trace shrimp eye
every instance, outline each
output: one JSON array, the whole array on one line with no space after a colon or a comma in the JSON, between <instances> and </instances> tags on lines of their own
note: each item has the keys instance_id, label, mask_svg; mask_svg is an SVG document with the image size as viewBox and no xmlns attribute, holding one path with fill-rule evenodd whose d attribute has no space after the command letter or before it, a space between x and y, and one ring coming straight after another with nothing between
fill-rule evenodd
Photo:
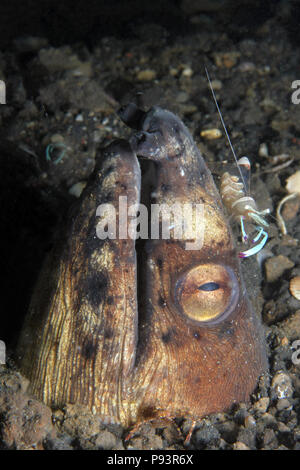
<instances>
[{"instance_id":1,"label":"shrimp eye","mask_svg":"<svg viewBox=\"0 0 300 470\"><path fill-rule=\"evenodd\" d=\"M176 300L180 306L183 313L191 319L201 323L210 324L218 323L228 317L234 310L238 301L239 295L239 285L235 274L231 268L223 265L213 264L204 264L195 267L181 276L176 285Z\"/></svg>"}]
</instances>

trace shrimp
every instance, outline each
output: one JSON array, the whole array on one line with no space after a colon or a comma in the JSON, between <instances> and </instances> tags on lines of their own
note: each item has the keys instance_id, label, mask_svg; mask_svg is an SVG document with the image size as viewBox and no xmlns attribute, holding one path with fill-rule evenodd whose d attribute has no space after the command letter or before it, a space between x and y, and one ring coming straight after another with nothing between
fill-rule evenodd
<instances>
[{"instance_id":1,"label":"shrimp","mask_svg":"<svg viewBox=\"0 0 300 470\"><path fill-rule=\"evenodd\" d=\"M251 167L249 159L244 156L238 160L232 144L221 112L214 91L206 66L205 71L215 104L228 142L235 160L239 172L239 176L232 175L228 172L224 173L221 178L221 183L220 192L222 200L229 214L233 216L240 224L243 244L248 241L248 236L245 227L245 221L255 223L257 232L251 244L256 244L247 250L239 253L239 258L245 258L257 254L265 245L268 239L268 232L263 229L269 226L264 216L270 213L270 208L259 211L255 200L250 193L249 186Z\"/></svg>"}]
</instances>

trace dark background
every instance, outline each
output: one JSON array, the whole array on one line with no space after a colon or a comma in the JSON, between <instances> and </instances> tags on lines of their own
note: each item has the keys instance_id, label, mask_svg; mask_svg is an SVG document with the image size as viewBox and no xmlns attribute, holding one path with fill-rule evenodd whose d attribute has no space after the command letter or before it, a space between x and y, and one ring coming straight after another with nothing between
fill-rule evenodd
<instances>
[{"instance_id":1,"label":"dark background","mask_svg":"<svg viewBox=\"0 0 300 470\"><path fill-rule=\"evenodd\" d=\"M10 0L1 4L0 13L0 52L6 53L10 51L14 54L15 40L25 36L37 36L48 39L48 45L56 47L80 42L91 51L102 37L134 38L140 36L144 26L148 24L157 24L162 26L168 31L168 42L179 36L185 37L201 26L189 22L190 15L207 14L214 19L213 24L220 36L225 32L232 41L240 41L243 37L248 38L263 23L282 7L283 12L281 22L286 27L291 43L299 44L299 29L300 3L275 0L264 1L228 0L199 1L187 0L157 0L145 1L139 0L91 1L56 1L44 0L38 1L26 0L22 1ZM5 127L1 126L0 143L1 152L0 165L0 200L1 244L0 249L2 280L0 285L1 305L1 320L0 339L4 339L8 345L13 344L16 340L24 314L27 310L32 290L46 252L51 248L52 231L48 227L55 227L60 212L69 205L69 201L52 194L42 195L39 189L28 186L28 180L34 172L31 158L18 153L13 147L13 143L8 144L5 140ZM286 3L291 5L289 17L284 13ZM22 57L25 66L29 58L25 53Z\"/></svg>"},{"instance_id":2,"label":"dark background","mask_svg":"<svg viewBox=\"0 0 300 470\"><path fill-rule=\"evenodd\" d=\"M278 4L291 3L278 0L254 1L238 0L155 0L150 1L136 0L120 0L104 1L98 0L76 1L69 0L63 1L43 0L39 1L29 0L22 1L12 0L1 4L0 35L1 47L9 47L14 38L24 35L29 35L46 37L53 46L79 41L83 41L91 47L103 36L134 36L136 28L147 23L155 23L163 25L172 34L188 34L193 27L188 21L189 15L197 13L207 13L218 17L220 21L220 32L225 28L234 29L236 36L248 34L272 15ZM297 34L298 24L299 2L294 1L289 27L291 34Z\"/></svg>"}]
</instances>

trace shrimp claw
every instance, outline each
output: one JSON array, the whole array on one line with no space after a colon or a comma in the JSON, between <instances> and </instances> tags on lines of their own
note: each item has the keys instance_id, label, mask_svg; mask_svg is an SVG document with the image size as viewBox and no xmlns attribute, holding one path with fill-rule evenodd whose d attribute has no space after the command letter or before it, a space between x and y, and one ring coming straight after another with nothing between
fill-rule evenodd
<instances>
[{"instance_id":1,"label":"shrimp claw","mask_svg":"<svg viewBox=\"0 0 300 470\"><path fill-rule=\"evenodd\" d=\"M256 254L264 247L266 243L268 238L268 233L262 228L264 227L256 227L258 233L252 241L252 243L255 243L260 240L260 242L256 245L249 249L243 252L240 252L239 255L240 258L245 258Z\"/></svg>"}]
</instances>

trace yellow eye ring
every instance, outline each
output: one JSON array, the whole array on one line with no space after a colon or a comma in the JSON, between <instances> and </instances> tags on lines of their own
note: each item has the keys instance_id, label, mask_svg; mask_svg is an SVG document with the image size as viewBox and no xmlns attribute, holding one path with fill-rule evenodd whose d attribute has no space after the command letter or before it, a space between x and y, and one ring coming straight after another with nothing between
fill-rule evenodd
<instances>
[{"instance_id":1,"label":"yellow eye ring","mask_svg":"<svg viewBox=\"0 0 300 470\"><path fill-rule=\"evenodd\" d=\"M185 316L193 320L203 324L216 324L228 317L235 308L239 297L239 284L236 276L233 270L227 266L209 263L196 266L181 276L176 283L175 292L176 300Z\"/></svg>"}]
</instances>

